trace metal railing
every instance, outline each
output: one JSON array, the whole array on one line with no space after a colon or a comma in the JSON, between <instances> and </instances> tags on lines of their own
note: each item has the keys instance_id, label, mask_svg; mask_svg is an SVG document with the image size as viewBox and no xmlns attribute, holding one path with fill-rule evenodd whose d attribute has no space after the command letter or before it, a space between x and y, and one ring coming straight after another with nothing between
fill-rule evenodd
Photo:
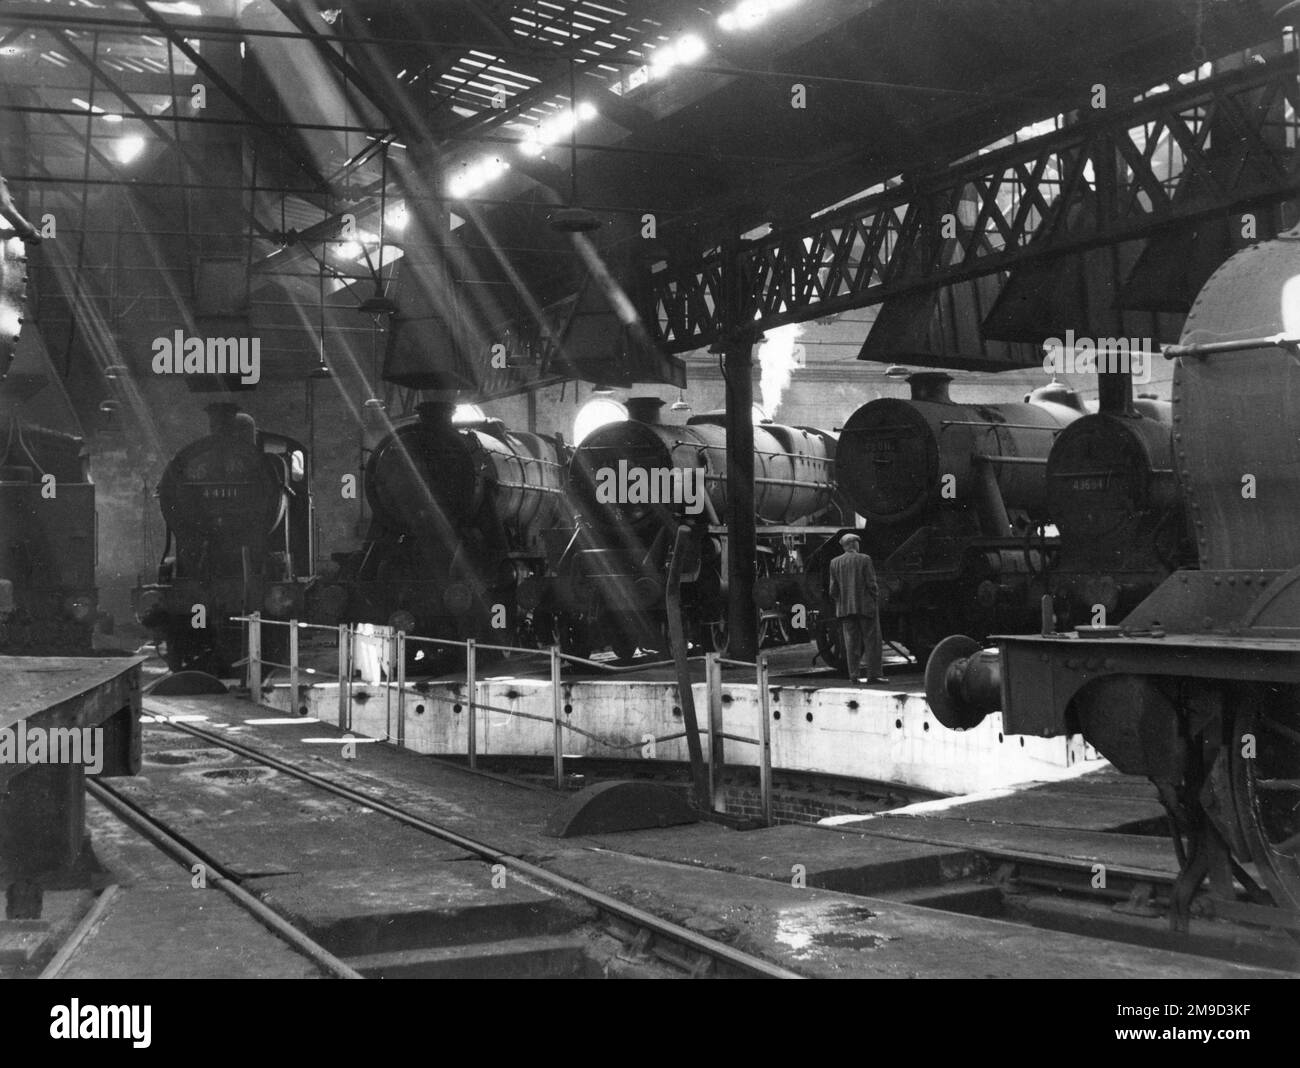
<instances>
[{"instance_id":1,"label":"metal railing","mask_svg":"<svg viewBox=\"0 0 1300 1068\"><path fill-rule=\"evenodd\" d=\"M453 704L453 712L466 711L467 766L477 770L479 755L478 713L492 712L550 723L554 787L564 789L564 731L580 735L613 750L642 748L646 740L617 744L568 722L572 707L564 702L562 673L565 661L614 676L643 671L647 665L616 666L561 651L560 646L529 648L492 644L473 639L461 640L416 636L383 628L369 635L346 623L331 626L265 618L257 612L231 618L248 626L246 676L250 697L256 702L262 697L264 667L287 670L291 712L297 712L302 679L338 681L337 725L351 731L355 666L354 645L357 638L374 638L388 647L381 666L386 678L368 684L384 688L387 741L406 746L407 648L408 643L464 649L465 680L462 700ZM772 787L769 672L766 654L754 662L729 659L714 652L689 658L690 663L702 661L709 713L708 725L698 731L708 737L708 778L714 811L725 811L725 741L759 746L758 768L761 811L765 826L772 823ZM481 698L477 657L482 650L548 660L551 695L550 717L486 703ZM759 737L726 733L723 726L722 667L753 668L758 689ZM314 630L335 634L338 644L337 673L326 672L301 664L299 631ZM264 626L288 627L288 663L276 662L262 657ZM656 744L687 737L686 730L660 737L650 736Z\"/></svg>"},{"instance_id":2,"label":"metal railing","mask_svg":"<svg viewBox=\"0 0 1300 1068\"><path fill-rule=\"evenodd\" d=\"M768 662L765 654L759 656L757 662L740 661L709 654L712 659L713 676L706 679L709 704L710 770L710 788L716 810L721 797L725 805L725 789L722 782L722 773L725 766L722 744L725 739L759 746L759 782L762 817L765 826L772 826L772 779L770 725L770 693L768 685ZM721 689L721 669L723 665L755 668L756 676L759 716L759 738L754 738L725 734L722 730Z\"/></svg>"}]
</instances>

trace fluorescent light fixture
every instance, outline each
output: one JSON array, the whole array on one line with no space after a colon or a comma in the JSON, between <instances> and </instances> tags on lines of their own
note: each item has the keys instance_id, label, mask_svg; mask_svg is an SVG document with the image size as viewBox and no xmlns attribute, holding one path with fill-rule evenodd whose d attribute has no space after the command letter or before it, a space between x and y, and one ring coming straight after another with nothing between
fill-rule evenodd
<instances>
[{"instance_id":1,"label":"fluorescent light fixture","mask_svg":"<svg viewBox=\"0 0 1300 1068\"><path fill-rule=\"evenodd\" d=\"M110 123L119 123L123 122L123 115L112 113L106 113L101 116L104 121Z\"/></svg>"},{"instance_id":2,"label":"fluorescent light fixture","mask_svg":"<svg viewBox=\"0 0 1300 1068\"><path fill-rule=\"evenodd\" d=\"M114 153L118 161L123 164L129 164L141 154L146 146L145 138L137 134L130 134L119 138L114 147Z\"/></svg>"}]
</instances>

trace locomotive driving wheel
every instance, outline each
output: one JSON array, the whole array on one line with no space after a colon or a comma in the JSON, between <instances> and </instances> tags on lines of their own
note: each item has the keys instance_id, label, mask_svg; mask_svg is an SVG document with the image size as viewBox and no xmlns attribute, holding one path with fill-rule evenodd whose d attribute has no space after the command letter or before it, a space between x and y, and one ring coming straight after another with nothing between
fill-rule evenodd
<instances>
[{"instance_id":1,"label":"locomotive driving wheel","mask_svg":"<svg viewBox=\"0 0 1300 1068\"><path fill-rule=\"evenodd\" d=\"M704 625L704 636L707 648L711 651L725 657L729 647L729 633L726 619L718 621L710 622Z\"/></svg>"},{"instance_id":2,"label":"locomotive driving wheel","mask_svg":"<svg viewBox=\"0 0 1300 1068\"><path fill-rule=\"evenodd\" d=\"M1256 868L1260 879L1278 907L1300 911L1300 700L1295 691L1287 691L1285 700L1275 693L1270 701L1239 706L1231 718L1225 774L1217 779L1212 789L1228 796L1219 796L1220 811L1233 820L1238 839Z\"/></svg>"},{"instance_id":3,"label":"locomotive driving wheel","mask_svg":"<svg viewBox=\"0 0 1300 1068\"><path fill-rule=\"evenodd\" d=\"M848 669L843 649L842 628L837 619L822 619L816 627L816 642L818 650L824 662L836 671L842 673Z\"/></svg>"}]
</instances>

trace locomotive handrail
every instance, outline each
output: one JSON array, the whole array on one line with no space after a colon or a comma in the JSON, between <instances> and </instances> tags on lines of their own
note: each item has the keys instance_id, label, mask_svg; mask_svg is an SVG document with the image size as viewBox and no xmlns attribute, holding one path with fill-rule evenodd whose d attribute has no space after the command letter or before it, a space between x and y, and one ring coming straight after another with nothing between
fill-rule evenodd
<instances>
[{"instance_id":1,"label":"locomotive handrail","mask_svg":"<svg viewBox=\"0 0 1300 1068\"><path fill-rule=\"evenodd\" d=\"M1283 333L1246 339L1204 343L1191 345L1174 344L1161 348L1161 355L1166 359L1190 357L1200 357L1214 354L1235 352L1264 347L1276 347L1294 350L1300 348L1300 335L1290 335Z\"/></svg>"},{"instance_id":2,"label":"locomotive handrail","mask_svg":"<svg viewBox=\"0 0 1300 1068\"><path fill-rule=\"evenodd\" d=\"M979 461L995 463L1045 465L1049 462L1047 458L1024 457L996 454L972 454L972 459Z\"/></svg>"},{"instance_id":3,"label":"locomotive handrail","mask_svg":"<svg viewBox=\"0 0 1300 1068\"><path fill-rule=\"evenodd\" d=\"M823 482L813 482L808 480L788 479L780 479L756 476L753 481L757 484L780 485L786 485L800 487L810 486L819 489L835 488L834 481ZM703 480L707 482L727 482L727 475L712 475L706 474Z\"/></svg>"},{"instance_id":4,"label":"locomotive handrail","mask_svg":"<svg viewBox=\"0 0 1300 1068\"><path fill-rule=\"evenodd\" d=\"M957 426L973 426L994 429L1004 428L1047 431L1053 433L1059 433L1065 427L1034 424L1028 424L992 422L973 420L940 420L940 427Z\"/></svg>"}]
</instances>

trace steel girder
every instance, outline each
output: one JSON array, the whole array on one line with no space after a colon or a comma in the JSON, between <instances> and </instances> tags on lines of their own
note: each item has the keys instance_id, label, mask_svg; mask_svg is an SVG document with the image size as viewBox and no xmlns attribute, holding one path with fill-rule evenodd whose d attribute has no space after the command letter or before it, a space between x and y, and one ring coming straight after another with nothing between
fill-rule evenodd
<instances>
[{"instance_id":1,"label":"steel girder","mask_svg":"<svg viewBox=\"0 0 1300 1068\"><path fill-rule=\"evenodd\" d=\"M878 303L895 294L932 289L1050 257L1147 236L1160 229L1249 205L1285 199L1300 190L1299 103L1295 54L1155 94L1122 110L1106 111L1052 133L980 155L744 245L732 260L717 248L688 261L646 266L637 282L642 316L655 340L669 352L680 353L717 342L729 329L760 330ZM722 296L725 276L735 273L743 295L740 321L727 323Z\"/></svg>"}]
</instances>

